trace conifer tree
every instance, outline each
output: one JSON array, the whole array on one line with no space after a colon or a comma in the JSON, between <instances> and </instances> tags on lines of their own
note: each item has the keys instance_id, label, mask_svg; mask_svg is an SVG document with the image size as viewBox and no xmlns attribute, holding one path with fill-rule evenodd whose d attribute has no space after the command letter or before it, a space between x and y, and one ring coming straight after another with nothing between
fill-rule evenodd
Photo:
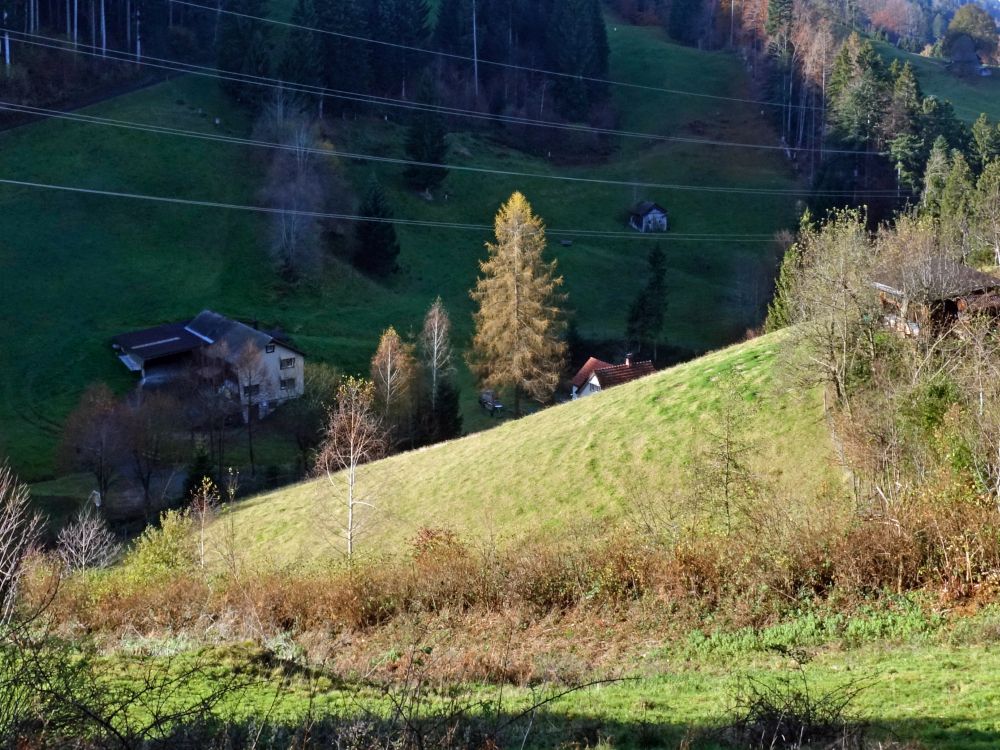
<instances>
[{"instance_id":1,"label":"conifer tree","mask_svg":"<svg viewBox=\"0 0 1000 750\"><path fill-rule=\"evenodd\" d=\"M377 90L396 96L408 97L410 93L408 83L416 81L428 62L427 56L404 48L409 47L421 48L427 46L430 33L430 10L426 0L370 0L370 27L379 30L380 38L394 46L379 45L371 51L371 63L373 83Z\"/></svg>"},{"instance_id":2,"label":"conifer tree","mask_svg":"<svg viewBox=\"0 0 1000 750\"><path fill-rule=\"evenodd\" d=\"M657 358L658 346L665 320L666 294L666 258L658 243L651 251L648 258L648 273L647 282L634 301L630 309L628 317L626 335L630 346L637 343L640 350L645 346L651 347L653 359Z\"/></svg>"},{"instance_id":3,"label":"conifer tree","mask_svg":"<svg viewBox=\"0 0 1000 750\"><path fill-rule=\"evenodd\" d=\"M219 71L252 76L268 76L270 66L270 24L226 13L220 21L217 59ZM225 79L221 85L234 100L245 106L256 109L264 98L262 87ZM267 18L268 14L266 0L229 0L224 5L224 9L240 14Z\"/></svg>"},{"instance_id":4,"label":"conifer tree","mask_svg":"<svg viewBox=\"0 0 1000 750\"><path fill-rule=\"evenodd\" d=\"M470 55L472 50L471 38L472 34L471 21L471 0L440 0L433 37L435 49L452 54Z\"/></svg>"},{"instance_id":5,"label":"conifer tree","mask_svg":"<svg viewBox=\"0 0 1000 750\"><path fill-rule=\"evenodd\" d=\"M889 83L884 63L870 42L861 43L854 61L854 74L850 79L838 85L836 97L831 101L830 118L837 134L845 141L867 147L877 144L884 131L883 121L889 102Z\"/></svg>"},{"instance_id":6,"label":"conifer tree","mask_svg":"<svg viewBox=\"0 0 1000 750\"><path fill-rule=\"evenodd\" d=\"M583 79L605 77L607 73L609 50L604 23L599 7L595 10L598 0L561 0L555 7L549 25L548 43L550 62L556 71L575 76L571 78L561 77L555 81L555 93L559 112L568 119L579 120L586 116L591 106L603 93L603 86Z\"/></svg>"},{"instance_id":7,"label":"conifer tree","mask_svg":"<svg viewBox=\"0 0 1000 750\"><path fill-rule=\"evenodd\" d=\"M418 111L413 116L406 139L406 154L412 160L426 164L443 164L448 150L446 125L444 117L440 113L433 111ZM447 169L431 166L414 165L407 168L404 175L408 183L417 190L430 190L440 185L447 175ZM419 99L422 103L431 104L437 103L433 82L428 76L422 81Z\"/></svg>"},{"instance_id":8,"label":"conifer tree","mask_svg":"<svg viewBox=\"0 0 1000 750\"><path fill-rule=\"evenodd\" d=\"M495 390L508 389L513 390L515 413L519 414L522 396L527 396L541 403L549 401L555 392L565 363L566 345L563 336L565 325L561 307L565 296L559 292L563 280L555 274L556 263L543 259L546 243L543 223L533 212L526 198L517 191L500 210L495 219L496 243L487 243L489 258L480 264L481 275L471 295L479 307L474 316L475 330L470 364L483 387Z\"/></svg>"},{"instance_id":9,"label":"conifer tree","mask_svg":"<svg viewBox=\"0 0 1000 750\"><path fill-rule=\"evenodd\" d=\"M994 256L994 263L1000 265L1000 157L987 164L977 183L976 198L976 215L975 224L976 232L982 243L992 249Z\"/></svg>"},{"instance_id":10,"label":"conifer tree","mask_svg":"<svg viewBox=\"0 0 1000 750\"><path fill-rule=\"evenodd\" d=\"M923 94L910 61L900 67L898 61L894 61L893 80L893 88L887 128L891 135L896 136L903 134L913 134L918 126L918 120Z\"/></svg>"},{"instance_id":11,"label":"conifer tree","mask_svg":"<svg viewBox=\"0 0 1000 750\"><path fill-rule=\"evenodd\" d=\"M939 217L941 212L941 199L951 168L948 145L943 136L938 136L932 147L925 171L922 204L923 210L932 217Z\"/></svg>"},{"instance_id":12,"label":"conifer tree","mask_svg":"<svg viewBox=\"0 0 1000 750\"><path fill-rule=\"evenodd\" d=\"M394 225L391 221L393 215L384 191L374 173L370 178L366 197L360 208L360 216L376 221L359 221L357 227L357 248L355 254L355 263L357 267L369 274L386 277L395 272L400 248Z\"/></svg>"},{"instance_id":13,"label":"conifer tree","mask_svg":"<svg viewBox=\"0 0 1000 750\"><path fill-rule=\"evenodd\" d=\"M994 124L984 112L977 119L972 128L972 135L974 154L978 169L980 173L991 161L1000 157L1000 125Z\"/></svg>"},{"instance_id":14,"label":"conifer tree","mask_svg":"<svg viewBox=\"0 0 1000 750\"><path fill-rule=\"evenodd\" d=\"M975 186L972 172L964 156L959 152L954 152L951 169L944 184L940 201L941 235L943 246L959 249L961 255L964 259L969 255L975 196Z\"/></svg>"},{"instance_id":15,"label":"conifer tree","mask_svg":"<svg viewBox=\"0 0 1000 750\"><path fill-rule=\"evenodd\" d=\"M765 332L770 333L792 325L796 321L793 307L794 303L796 278L802 263L803 247L808 246L808 239L815 234L811 212L807 209L800 219L798 236L795 242L790 245L783 257L775 284L774 297L769 305L765 325Z\"/></svg>"},{"instance_id":16,"label":"conifer tree","mask_svg":"<svg viewBox=\"0 0 1000 750\"><path fill-rule=\"evenodd\" d=\"M370 45L352 38L330 34L322 34L320 44L323 87L362 93L368 92L371 77L370 64ZM344 34L361 37L367 36L369 32L368 15L362 0L317 0L316 12L321 28ZM343 100L335 100L336 109L342 111L350 108L352 104Z\"/></svg>"},{"instance_id":17,"label":"conifer tree","mask_svg":"<svg viewBox=\"0 0 1000 750\"><path fill-rule=\"evenodd\" d=\"M291 19L292 26L286 37L278 70L280 76L284 81L310 86L319 87L323 85L320 35L306 29L317 27L319 23L312 0L297 0ZM305 94L296 94L301 98L318 98Z\"/></svg>"}]
</instances>

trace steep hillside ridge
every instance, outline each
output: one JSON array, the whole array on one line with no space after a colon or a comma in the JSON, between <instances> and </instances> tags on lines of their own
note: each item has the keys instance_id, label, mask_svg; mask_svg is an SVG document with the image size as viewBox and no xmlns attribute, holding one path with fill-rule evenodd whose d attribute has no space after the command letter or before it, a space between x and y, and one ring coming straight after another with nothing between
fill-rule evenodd
<instances>
[{"instance_id":1,"label":"steep hillside ridge","mask_svg":"<svg viewBox=\"0 0 1000 750\"><path fill-rule=\"evenodd\" d=\"M770 497L788 497L790 510L805 512L824 495L823 488L839 488L840 477L824 419L820 393L798 390L781 376L780 351L784 335L774 334L736 345L628 385L556 407L450 443L388 459L361 469L361 491L373 497L378 509L365 517L370 532L357 543L361 550L388 550L409 539L422 527L446 527L466 536L488 536L505 539L580 527L599 534L646 502L663 502L681 519L691 482L700 480L690 463L709 441L721 408L728 408L723 392L725 378L735 379L754 406L745 433L756 445L749 460L772 487ZM343 513L343 492L321 478L248 500L233 511L233 525L241 546L262 556L287 561L336 555L338 549L334 529Z\"/></svg>"}]
</instances>

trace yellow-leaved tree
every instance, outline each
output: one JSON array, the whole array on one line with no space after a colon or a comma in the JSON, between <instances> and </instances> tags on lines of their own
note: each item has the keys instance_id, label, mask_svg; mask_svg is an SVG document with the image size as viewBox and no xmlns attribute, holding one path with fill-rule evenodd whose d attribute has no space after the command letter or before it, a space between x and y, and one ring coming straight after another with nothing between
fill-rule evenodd
<instances>
[{"instance_id":1,"label":"yellow-leaved tree","mask_svg":"<svg viewBox=\"0 0 1000 750\"><path fill-rule=\"evenodd\" d=\"M556 275L556 262L543 259L546 243L544 225L534 214L525 196L516 191L495 218L496 243L487 243L489 258L480 264L481 276L471 294L478 307L474 317L475 327L470 365L484 388L513 391L515 413L520 414L521 398L526 396L541 403L551 401L565 364L567 347L564 339L565 321L561 307L566 297L560 291L563 279Z\"/></svg>"}]
</instances>

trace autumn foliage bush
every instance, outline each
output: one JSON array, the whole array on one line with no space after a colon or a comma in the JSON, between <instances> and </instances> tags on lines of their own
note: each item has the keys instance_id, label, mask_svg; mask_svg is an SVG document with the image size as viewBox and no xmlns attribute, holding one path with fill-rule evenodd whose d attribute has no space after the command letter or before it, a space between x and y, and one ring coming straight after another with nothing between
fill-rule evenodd
<instances>
[{"instance_id":1,"label":"autumn foliage bush","mask_svg":"<svg viewBox=\"0 0 1000 750\"><path fill-rule=\"evenodd\" d=\"M1000 510L965 494L937 495L911 499L891 514L861 514L843 521L791 521L767 530L751 526L726 534L694 536L668 548L628 529L588 542L564 539L542 539L502 548L463 540L449 530L423 529L404 554L310 568L244 567L238 571L197 567L183 540L181 518L169 518L159 531L146 533L120 567L70 577L63 584L50 609L58 621L77 629L103 635L184 633L263 641L283 633L334 638L342 634L372 631L399 619L428 614L472 619L500 615L528 623L565 615L622 618L634 608L645 608L664 629L700 627L709 619L719 627L765 627L809 602L835 599L843 607L869 602L884 594L928 589L951 601L992 594L1000 570Z\"/></svg>"}]
</instances>

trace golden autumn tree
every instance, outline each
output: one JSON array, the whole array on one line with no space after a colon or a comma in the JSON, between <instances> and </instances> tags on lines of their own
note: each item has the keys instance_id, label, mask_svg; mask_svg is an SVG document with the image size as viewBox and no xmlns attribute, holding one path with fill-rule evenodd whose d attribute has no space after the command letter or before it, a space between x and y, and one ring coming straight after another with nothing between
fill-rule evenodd
<instances>
[{"instance_id":1,"label":"golden autumn tree","mask_svg":"<svg viewBox=\"0 0 1000 750\"><path fill-rule=\"evenodd\" d=\"M478 305L470 364L483 387L495 390L507 389L513 392L515 413L520 414L521 397L526 396L542 403L551 399L559 382L566 358L565 323L561 308L565 295L559 292L563 279L556 275L556 263L546 261L543 256L546 246L545 230L541 219L535 216L525 196L517 191L497 214L495 221L496 243L487 243L489 258L480 264L481 275L471 296Z\"/></svg>"}]
</instances>

